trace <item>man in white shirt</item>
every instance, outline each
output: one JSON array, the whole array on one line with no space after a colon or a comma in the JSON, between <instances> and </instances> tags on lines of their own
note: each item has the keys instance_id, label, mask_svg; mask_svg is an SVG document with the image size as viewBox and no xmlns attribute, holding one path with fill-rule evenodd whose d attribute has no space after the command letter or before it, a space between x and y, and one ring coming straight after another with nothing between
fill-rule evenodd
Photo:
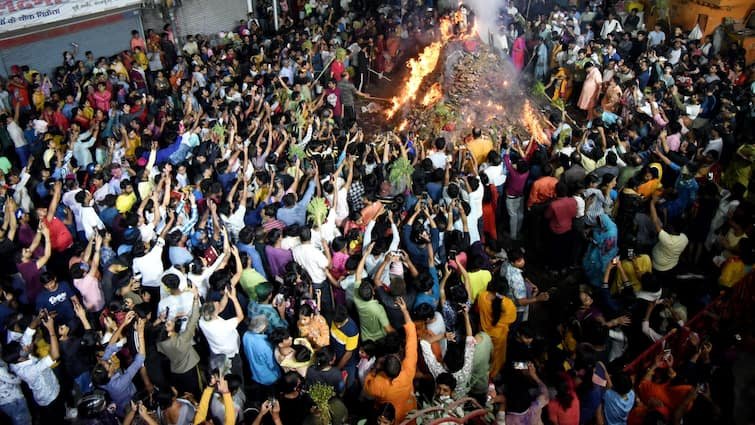
<instances>
[{"instance_id":1,"label":"man in white shirt","mask_svg":"<svg viewBox=\"0 0 755 425\"><path fill-rule=\"evenodd\" d=\"M446 144L446 140L441 137L435 140L433 145L434 147L433 151L427 156L432 162L434 168L439 169L445 169L447 160L448 160L447 155L445 151Z\"/></svg>"},{"instance_id":2,"label":"man in white shirt","mask_svg":"<svg viewBox=\"0 0 755 425\"><path fill-rule=\"evenodd\" d=\"M17 118L9 114L6 118L6 128L12 141L13 141L16 152L19 157L22 166L26 165L29 155L29 149L28 144L24 136L23 129L18 125Z\"/></svg>"},{"instance_id":3,"label":"man in white shirt","mask_svg":"<svg viewBox=\"0 0 755 425\"><path fill-rule=\"evenodd\" d=\"M713 128L710 132L710 136L711 138L703 151L703 155L704 155L711 151L716 151L719 158L721 154L723 147L723 141L717 128Z\"/></svg>"},{"instance_id":4,"label":"man in white shirt","mask_svg":"<svg viewBox=\"0 0 755 425\"><path fill-rule=\"evenodd\" d=\"M155 307L159 300L159 288L161 283L160 279L164 271L164 267L162 261L162 257L165 241L161 235L157 240L152 248L148 252L142 243L137 243L133 249L134 256L132 264L132 269L135 275L141 273L142 277L142 287L149 292L154 299L150 299L150 303Z\"/></svg>"},{"instance_id":5,"label":"man in white shirt","mask_svg":"<svg viewBox=\"0 0 755 425\"><path fill-rule=\"evenodd\" d=\"M200 310L201 316L199 323L199 327L207 339L212 358L210 363L222 369L230 369L231 373L243 376L242 362L239 354L240 341L237 328L244 318L244 314L237 297L236 286L240 278L241 267L229 281L222 299L209 301L202 305ZM228 301L233 302L235 317L228 319L221 318L218 314L224 309Z\"/></svg>"},{"instance_id":6,"label":"man in white shirt","mask_svg":"<svg viewBox=\"0 0 755 425\"><path fill-rule=\"evenodd\" d=\"M326 272L330 264L330 259L329 252L327 247L323 247L324 252L315 247L312 242L312 232L307 226L301 229L300 238L300 245L293 247L292 252L294 261L302 267L309 275L313 283L314 290L321 290L322 301L321 310L326 318L333 310L333 306L330 288Z\"/></svg>"},{"instance_id":7,"label":"man in white shirt","mask_svg":"<svg viewBox=\"0 0 755 425\"><path fill-rule=\"evenodd\" d=\"M103 230L106 228L92 205L92 196L87 190L81 190L75 195L75 199L80 205L80 219L82 227L78 232L83 234L85 240L92 240L95 236L97 230Z\"/></svg>"},{"instance_id":8,"label":"man in white shirt","mask_svg":"<svg viewBox=\"0 0 755 425\"><path fill-rule=\"evenodd\" d=\"M15 342L6 345L3 350L3 358L9 365L10 371L23 380L29 387L36 403L39 407L41 418L63 418L65 414L65 407L63 401L60 397L60 384L51 367L60 356L59 343L53 318L48 315L46 311L42 311L39 317L35 319L25 333L21 343ZM50 350L48 355L40 359L28 354L27 351L31 351L31 343L40 319L50 335Z\"/></svg>"},{"instance_id":9,"label":"man in white shirt","mask_svg":"<svg viewBox=\"0 0 755 425\"><path fill-rule=\"evenodd\" d=\"M622 28L621 24L615 17L611 12L608 17L604 22L600 34L602 39L606 39L608 35L617 32L621 32Z\"/></svg>"},{"instance_id":10,"label":"man in white shirt","mask_svg":"<svg viewBox=\"0 0 755 425\"><path fill-rule=\"evenodd\" d=\"M193 35L188 35L187 40L183 47L183 51L190 57L199 53L199 50L197 42L195 40Z\"/></svg>"},{"instance_id":11,"label":"man in white shirt","mask_svg":"<svg viewBox=\"0 0 755 425\"><path fill-rule=\"evenodd\" d=\"M495 150L488 154L487 162L480 167L487 176L490 184L493 184L498 190L499 194L502 194L503 186L505 184L506 178L505 170L502 163L500 155Z\"/></svg>"},{"instance_id":12,"label":"man in white shirt","mask_svg":"<svg viewBox=\"0 0 755 425\"><path fill-rule=\"evenodd\" d=\"M81 204L76 201L76 195L83 190L78 186L78 180L67 180L65 183L68 190L63 193L61 201L64 205L70 209L73 215L75 226L78 232L82 232L83 226L81 222ZM78 235L83 237L83 232Z\"/></svg>"},{"instance_id":13,"label":"man in white shirt","mask_svg":"<svg viewBox=\"0 0 755 425\"><path fill-rule=\"evenodd\" d=\"M166 273L161 280L164 286L170 291L168 295L162 296L158 306L158 316L165 314L165 320L175 320L179 318L188 317L192 310L194 298L193 292L181 289L181 280L176 273ZM180 332L183 332L185 329L181 327Z\"/></svg>"},{"instance_id":14,"label":"man in white shirt","mask_svg":"<svg viewBox=\"0 0 755 425\"><path fill-rule=\"evenodd\" d=\"M464 180L466 190L461 192L462 198L469 204L470 210L467 215L470 240L470 245L480 240L479 224L482 217L482 204L484 193L484 189L478 176L471 176Z\"/></svg>"},{"instance_id":15,"label":"man in white shirt","mask_svg":"<svg viewBox=\"0 0 755 425\"><path fill-rule=\"evenodd\" d=\"M678 63L685 49L684 49L682 45L681 40L676 39L672 48L668 53L668 63L674 66Z\"/></svg>"}]
</instances>

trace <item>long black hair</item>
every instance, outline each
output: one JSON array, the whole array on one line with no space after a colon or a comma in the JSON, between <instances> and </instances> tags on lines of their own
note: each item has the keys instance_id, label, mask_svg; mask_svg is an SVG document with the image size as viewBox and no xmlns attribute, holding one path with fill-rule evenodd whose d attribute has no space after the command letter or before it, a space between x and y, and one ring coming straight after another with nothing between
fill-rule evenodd
<instances>
[{"instance_id":1,"label":"long black hair","mask_svg":"<svg viewBox=\"0 0 755 425\"><path fill-rule=\"evenodd\" d=\"M502 299L509 291L509 284L505 277L501 276L497 276L488 284L488 291L495 293L495 298L491 301L492 303L493 325L496 325L499 321L503 313L503 304Z\"/></svg>"}]
</instances>

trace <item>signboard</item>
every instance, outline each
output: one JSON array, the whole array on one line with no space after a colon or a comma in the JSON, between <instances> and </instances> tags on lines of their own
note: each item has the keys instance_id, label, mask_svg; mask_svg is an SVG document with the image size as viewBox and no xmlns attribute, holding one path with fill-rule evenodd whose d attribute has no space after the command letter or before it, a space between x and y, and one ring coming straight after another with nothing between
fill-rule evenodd
<instances>
[{"instance_id":1,"label":"signboard","mask_svg":"<svg viewBox=\"0 0 755 425\"><path fill-rule=\"evenodd\" d=\"M140 4L140 0L0 0L0 34L73 18L79 18L88 15L133 5Z\"/></svg>"}]
</instances>

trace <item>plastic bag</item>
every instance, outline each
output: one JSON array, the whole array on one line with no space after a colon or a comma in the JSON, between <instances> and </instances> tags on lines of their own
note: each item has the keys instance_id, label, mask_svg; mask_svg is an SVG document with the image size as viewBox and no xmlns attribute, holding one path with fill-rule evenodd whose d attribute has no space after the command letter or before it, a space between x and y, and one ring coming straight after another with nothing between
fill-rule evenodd
<instances>
[{"instance_id":1,"label":"plastic bag","mask_svg":"<svg viewBox=\"0 0 755 425\"><path fill-rule=\"evenodd\" d=\"M699 40L702 38L703 34L698 23L695 26L688 36L689 40Z\"/></svg>"}]
</instances>

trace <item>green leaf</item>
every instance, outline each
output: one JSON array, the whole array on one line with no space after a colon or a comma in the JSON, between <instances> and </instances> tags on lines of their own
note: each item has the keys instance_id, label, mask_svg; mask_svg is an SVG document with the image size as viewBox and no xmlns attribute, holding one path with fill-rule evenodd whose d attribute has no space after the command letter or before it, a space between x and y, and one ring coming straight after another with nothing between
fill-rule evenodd
<instances>
[{"instance_id":1,"label":"green leaf","mask_svg":"<svg viewBox=\"0 0 755 425\"><path fill-rule=\"evenodd\" d=\"M389 180L394 187L395 188L405 189L411 185L413 172L414 172L414 167L409 160L403 157L399 157L390 167Z\"/></svg>"},{"instance_id":2,"label":"green leaf","mask_svg":"<svg viewBox=\"0 0 755 425\"><path fill-rule=\"evenodd\" d=\"M545 87L542 82L538 81L533 85L532 92L532 94L536 96L547 96L546 92Z\"/></svg>"},{"instance_id":3,"label":"green leaf","mask_svg":"<svg viewBox=\"0 0 755 425\"><path fill-rule=\"evenodd\" d=\"M324 198L320 197L314 197L311 201L307 206L307 212L309 216L314 221L315 226L319 226L323 224L327 216L328 212L328 207L326 203Z\"/></svg>"},{"instance_id":4,"label":"green leaf","mask_svg":"<svg viewBox=\"0 0 755 425\"><path fill-rule=\"evenodd\" d=\"M221 139L224 138L226 131L226 127L220 124L221 123L216 123L213 127L212 129L213 133L220 137Z\"/></svg>"},{"instance_id":5,"label":"green leaf","mask_svg":"<svg viewBox=\"0 0 755 425\"><path fill-rule=\"evenodd\" d=\"M331 416L329 402L335 396L335 392L332 386L317 382L311 386L308 391L310 397L320 411L320 423L324 425L330 425Z\"/></svg>"},{"instance_id":6,"label":"green leaf","mask_svg":"<svg viewBox=\"0 0 755 425\"><path fill-rule=\"evenodd\" d=\"M552 101L552 104L557 108L562 111L566 108L565 103L563 99L561 98L557 98L556 100Z\"/></svg>"},{"instance_id":7,"label":"green leaf","mask_svg":"<svg viewBox=\"0 0 755 425\"><path fill-rule=\"evenodd\" d=\"M307 156L305 150L298 145L296 144L292 144L288 149L288 157L289 159L293 159L296 157L300 158L298 159L303 159Z\"/></svg>"}]
</instances>

